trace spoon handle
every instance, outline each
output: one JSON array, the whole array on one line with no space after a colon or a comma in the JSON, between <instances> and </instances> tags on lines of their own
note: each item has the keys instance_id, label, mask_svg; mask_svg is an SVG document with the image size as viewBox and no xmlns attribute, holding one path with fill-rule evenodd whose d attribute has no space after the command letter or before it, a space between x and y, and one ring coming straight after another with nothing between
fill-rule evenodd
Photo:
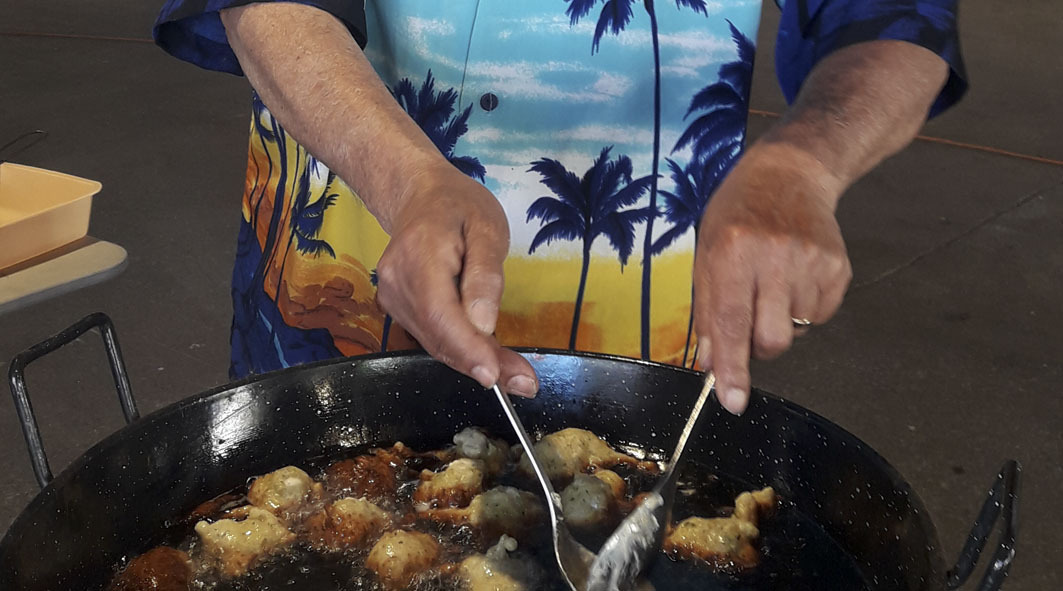
<instances>
[{"instance_id":1,"label":"spoon handle","mask_svg":"<svg viewBox=\"0 0 1063 591\"><path fill-rule=\"evenodd\" d=\"M675 449L670 459L664 477L656 487L658 492L672 490L677 476L677 466L690 436L710 395L714 390L716 379L714 372L708 371L702 389L692 408L685 425L679 435Z\"/></svg>"},{"instance_id":2,"label":"spoon handle","mask_svg":"<svg viewBox=\"0 0 1063 591\"><path fill-rule=\"evenodd\" d=\"M560 513L560 497L554 490L551 482L543 470L533 451L533 443L518 416L508 396L501 391L496 384L493 389L501 405L504 413L514 430L519 440L541 486L549 501L551 516L555 521Z\"/></svg>"}]
</instances>

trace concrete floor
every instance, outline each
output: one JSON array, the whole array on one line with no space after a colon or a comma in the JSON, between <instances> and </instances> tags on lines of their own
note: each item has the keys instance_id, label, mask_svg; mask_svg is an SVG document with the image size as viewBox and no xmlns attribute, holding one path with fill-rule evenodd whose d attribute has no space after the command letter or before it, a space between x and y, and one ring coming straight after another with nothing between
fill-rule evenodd
<instances>
[{"instance_id":1,"label":"concrete floor","mask_svg":"<svg viewBox=\"0 0 1063 591\"><path fill-rule=\"evenodd\" d=\"M855 270L854 285L839 316L828 326L816 329L778 362L755 365L754 383L819 412L867 441L903 473L930 508L948 557L957 553L988 485L1006 457L1023 461L1022 524L1016 563L1007 590L1063 589L1063 518L1057 498L1063 486L1063 312L1063 166L920 140L851 189L839 212ZM119 278L0 318L0 361L92 311L107 311L117 325L140 407L145 413L226 381L230 308L228 288L239 210L249 111L248 87L242 79L204 72L173 60L146 42L12 35L19 32L145 38L160 2L51 2L47 11L29 0L8 0L0 5L0 140L35 127L49 130L52 137L17 160L98 180L105 186L95 204L91 234L127 247L130 267ZM964 2L961 31L973 87L964 103L928 125L925 134L1063 161L1058 99L1063 87L1063 10L1057 0ZM30 368L30 385L53 467L58 470L122 423L97 337L90 335ZM0 402L0 530L4 530L37 491L12 407ZM754 108L777 112L784 107L773 78L770 49L778 15L767 3L754 94ZM771 118L753 116L750 129L763 132Z\"/></svg>"}]
</instances>

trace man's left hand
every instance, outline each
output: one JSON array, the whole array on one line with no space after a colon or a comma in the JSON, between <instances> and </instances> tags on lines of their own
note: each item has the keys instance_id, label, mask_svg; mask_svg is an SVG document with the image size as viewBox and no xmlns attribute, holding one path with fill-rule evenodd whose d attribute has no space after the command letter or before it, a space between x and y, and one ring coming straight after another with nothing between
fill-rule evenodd
<instances>
[{"instance_id":1,"label":"man's left hand","mask_svg":"<svg viewBox=\"0 0 1063 591\"><path fill-rule=\"evenodd\" d=\"M834 212L844 185L810 154L780 143L761 143L751 147L716 191L707 207L699 227L694 273L696 326L699 337L699 362L703 370L715 370L719 402L730 411L739 415L747 407L750 388L749 358L774 358L790 347L795 333L794 319L823 323L833 316L839 307L851 278L851 266Z\"/></svg>"}]
</instances>

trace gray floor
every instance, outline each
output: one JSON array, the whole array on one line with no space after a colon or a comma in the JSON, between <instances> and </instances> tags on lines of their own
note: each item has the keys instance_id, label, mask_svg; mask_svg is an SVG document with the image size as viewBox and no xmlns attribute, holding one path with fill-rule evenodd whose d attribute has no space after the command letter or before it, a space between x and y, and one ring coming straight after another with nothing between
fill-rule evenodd
<instances>
[{"instance_id":1,"label":"gray floor","mask_svg":"<svg viewBox=\"0 0 1063 591\"><path fill-rule=\"evenodd\" d=\"M1006 589L1031 591L1063 588L1063 517L1057 498L1063 486L1063 305L1063 166L920 141L860 182L844 200L839 213L855 269L854 286L836 320L805 337L780 361L755 366L754 382L821 413L871 444L905 475L930 508L948 556L957 552L988 484L1005 457L1023 461L1023 520L1017 562ZM115 318L141 408L147 412L226 381L230 311L228 287L243 178L248 120L248 88L242 79L203 72L166 57L149 43L14 36L17 31L146 38L159 2L50 2L47 11L27 0L0 3L0 141L35 126L51 131L51 138L18 160L103 181L104 187L94 206L93 235L125 245L131 255L128 270L117 279L0 318L0 360L93 311L103 310ZM1063 161L1059 98L1063 88L1063 10L1057 0L964 2L963 36L973 88L963 104L928 125L925 134ZM30 368L30 385L52 462L57 470L121 424L98 339L90 335ZM36 493L12 407L0 403L0 531ZM768 8L762 32L753 106L777 113L784 105L773 80L770 47L777 15ZM752 117L753 132L765 130L771 118Z\"/></svg>"}]
</instances>

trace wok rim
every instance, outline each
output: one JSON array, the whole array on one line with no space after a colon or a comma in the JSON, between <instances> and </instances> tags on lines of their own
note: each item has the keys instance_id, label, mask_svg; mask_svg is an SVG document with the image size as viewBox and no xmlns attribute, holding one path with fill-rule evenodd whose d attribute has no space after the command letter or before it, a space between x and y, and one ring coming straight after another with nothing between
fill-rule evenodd
<instances>
[{"instance_id":1,"label":"wok rim","mask_svg":"<svg viewBox=\"0 0 1063 591\"><path fill-rule=\"evenodd\" d=\"M281 375L292 374L333 365L337 366L387 359L423 357L440 364L422 350L401 350L376 353L323 360L249 376L243 379L217 386L166 405L122 426L91 446L63 469L44 488L40 489L11 523L0 540L0 556L8 554L8 548L16 543L14 534L29 527L41 504L58 489L69 484L85 465L128 436L130 429L151 424L217 397L259 382L271 380ZM836 435L858 445L879 465L896 489L905 491L914 512L922 517L921 521L925 524L930 564L939 566L931 568L940 576L944 576L944 554L933 517L914 488L895 467L871 446L843 427L815 412L768 391L753 386L751 395L781 405L786 412L817 423L835 431ZM535 347L517 347L511 349L527 357L539 355L583 358L623 363L695 376L701 376L703 372L659 362L608 354Z\"/></svg>"}]
</instances>

